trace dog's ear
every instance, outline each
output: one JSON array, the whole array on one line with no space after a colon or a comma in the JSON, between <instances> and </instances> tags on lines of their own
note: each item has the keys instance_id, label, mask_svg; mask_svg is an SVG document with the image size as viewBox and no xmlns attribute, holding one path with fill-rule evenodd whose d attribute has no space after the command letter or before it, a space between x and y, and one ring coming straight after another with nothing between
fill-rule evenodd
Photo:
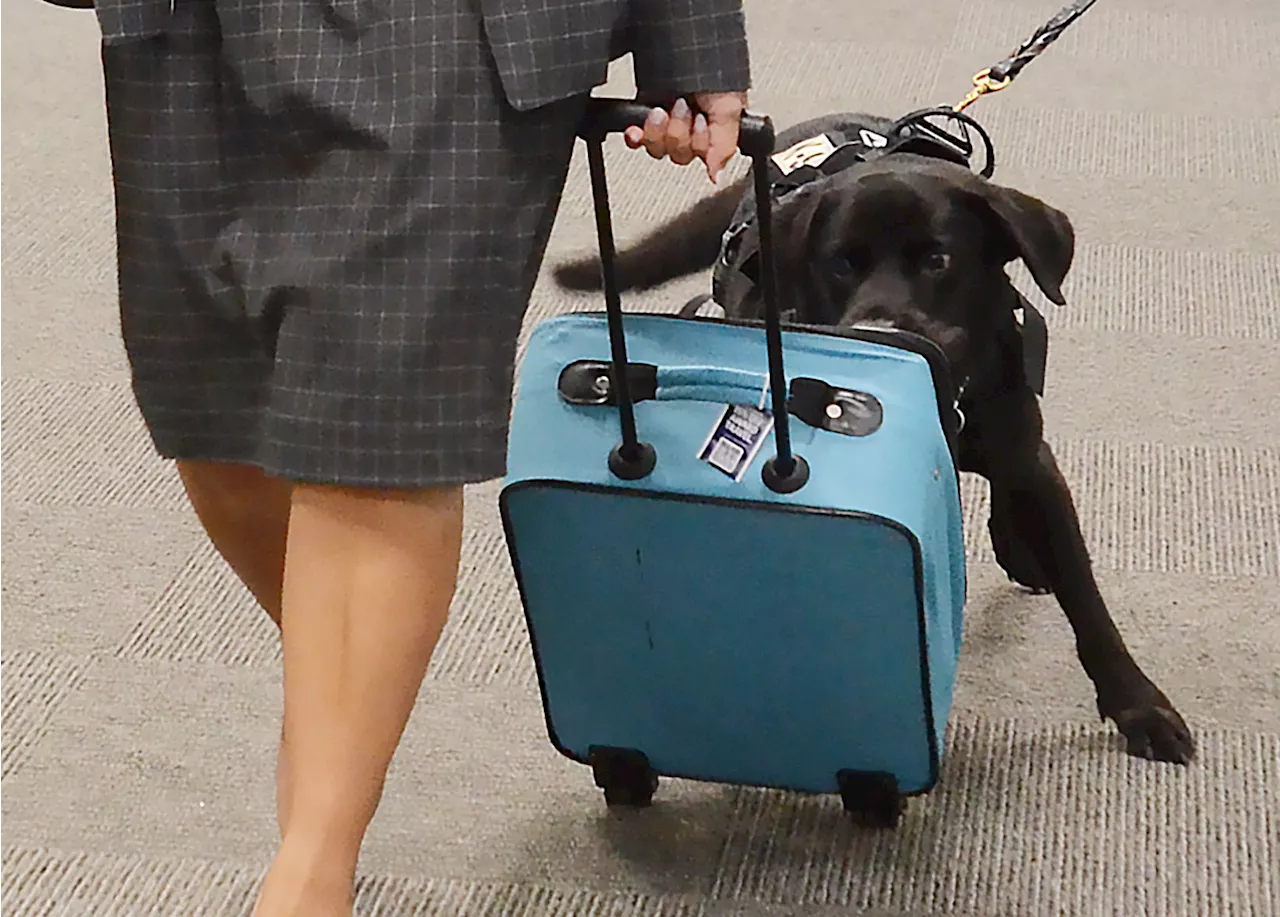
<instances>
[{"instance_id":1,"label":"dog's ear","mask_svg":"<svg viewBox=\"0 0 1280 917\"><path fill-rule=\"evenodd\" d=\"M798 188L774 213L774 239L780 278L789 273L795 273L807 283L814 282L817 276L811 268L830 253L823 250L833 243L827 232L847 202L847 196L822 181L816 181Z\"/></svg>"},{"instance_id":2,"label":"dog's ear","mask_svg":"<svg viewBox=\"0 0 1280 917\"><path fill-rule=\"evenodd\" d=\"M824 188L816 182L799 188L784 205L778 208L775 214L775 243L781 264L806 264L812 261L815 236L821 232L839 202L835 196L824 193Z\"/></svg>"},{"instance_id":3,"label":"dog's ear","mask_svg":"<svg viewBox=\"0 0 1280 917\"><path fill-rule=\"evenodd\" d=\"M1074 253L1074 230L1066 214L1031 196L1014 189L984 182L981 186L980 196L1006 235L1009 245L1005 260L1022 259L1036 283L1045 295L1058 306L1066 303L1060 287L1072 264Z\"/></svg>"},{"instance_id":4,"label":"dog's ear","mask_svg":"<svg viewBox=\"0 0 1280 917\"><path fill-rule=\"evenodd\" d=\"M829 225L840 208L843 198L819 181L801 187L775 211L773 220L778 288L781 299L792 302L799 311L799 320L820 323L832 312L831 293L823 279L823 272L814 270L826 257L824 249L832 243L826 236Z\"/></svg>"}]
</instances>

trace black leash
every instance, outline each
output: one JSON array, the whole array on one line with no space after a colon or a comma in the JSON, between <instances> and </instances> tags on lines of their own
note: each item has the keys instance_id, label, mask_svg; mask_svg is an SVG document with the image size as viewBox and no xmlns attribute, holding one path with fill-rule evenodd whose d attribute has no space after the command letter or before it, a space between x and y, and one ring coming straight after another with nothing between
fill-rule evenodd
<instances>
[{"instance_id":1,"label":"black leash","mask_svg":"<svg viewBox=\"0 0 1280 917\"><path fill-rule=\"evenodd\" d=\"M957 115L984 95L1005 89L1025 67L1061 36L1063 32L1094 4L1097 0L1077 0L1061 10L1037 30L1010 55L989 68L979 72L973 78L973 89L952 109ZM1021 328L1024 351L1024 367L1029 385L1039 395L1043 395L1048 348L1048 330L1044 317L1026 298L1019 294L1022 314ZM988 160L985 172L988 178L991 164Z\"/></svg>"},{"instance_id":2,"label":"black leash","mask_svg":"<svg viewBox=\"0 0 1280 917\"><path fill-rule=\"evenodd\" d=\"M1025 66L1037 57L1075 21L1094 4L1097 0L1075 0L1038 29L1009 56L989 68L982 70L973 77L974 88L957 104L914 111L901 118L891 133L903 136L911 132L924 140L949 148L952 153L957 153L984 178L991 178L994 171L994 150L990 138L979 124L962 111L984 95L1007 88ZM984 148L983 166L978 170L971 162L975 147L971 132L976 132Z\"/></svg>"},{"instance_id":3,"label":"black leash","mask_svg":"<svg viewBox=\"0 0 1280 917\"><path fill-rule=\"evenodd\" d=\"M976 74L973 79L974 88L953 109L958 113L986 94L1002 90L1008 86L1024 67L1038 56L1051 44L1058 39L1063 32L1096 2L1096 0L1077 0L1061 10L1010 55L991 67Z\"/></svg>"}]
</instances>

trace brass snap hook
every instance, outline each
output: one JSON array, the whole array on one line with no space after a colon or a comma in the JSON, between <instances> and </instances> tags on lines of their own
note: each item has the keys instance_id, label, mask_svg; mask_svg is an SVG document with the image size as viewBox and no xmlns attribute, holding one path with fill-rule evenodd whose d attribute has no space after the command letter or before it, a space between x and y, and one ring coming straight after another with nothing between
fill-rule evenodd
<instances>
[{"instance_id":1,"label":"brass snap hook","mask_svg":"<svg viewBox=\"0 0 1280 917\"><path fill-rule=\"evenodd\" d=\"M1005 88L1010 84L1012 77L1007 75L998 81L992 79L989 67L976 74L973 78L974 87L960 102L955 105L953 110L958 112L967 107L987 93L996 92Z\"/></svg>"}]
</instances>

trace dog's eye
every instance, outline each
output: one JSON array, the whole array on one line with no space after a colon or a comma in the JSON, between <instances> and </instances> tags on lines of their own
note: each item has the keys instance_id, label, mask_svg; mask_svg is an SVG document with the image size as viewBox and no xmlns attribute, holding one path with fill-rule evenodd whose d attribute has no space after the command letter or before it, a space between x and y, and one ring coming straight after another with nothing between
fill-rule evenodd
<instances>
[{"instance_id":1,"label":"dog's eye","mask_svg":"<svg viewBox=\"0 0 1280 917\"><path fill-rule=\"evenodd\" d=\"M854 271L853 264L848 256L840 254L832 256L828 262L828 266L831 273L836 276L843 278L847 278L853 275Z\"/></svg>"},{"instance_id":2,"label":"dog's eye","mask_svg":"<svg viewBox=\"0 0 1280 917\"><path fill-rule=\"evenodd\" d=\"M940 272L945 270L949 267L950 261L950 254L940 251L932 251L924 254L922 260L922 266L924 270L931 272Z\"/></svg>"}]
</instances>

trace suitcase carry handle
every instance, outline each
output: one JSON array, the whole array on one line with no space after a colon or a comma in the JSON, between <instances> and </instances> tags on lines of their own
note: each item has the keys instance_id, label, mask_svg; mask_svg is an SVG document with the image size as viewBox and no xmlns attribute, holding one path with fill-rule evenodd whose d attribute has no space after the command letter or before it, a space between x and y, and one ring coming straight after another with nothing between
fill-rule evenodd
<instances>
[{"instance_id":1,"label":"suitcase carry handle","mask_svg":"<svg viewBox=\"0 0 1280 917\"><path fill-rule=\"evenodd\" d=\"M754 406L758 407L762 405L769 382L768 374L712 367L683 366L679 367L658 367L655 400L666 401L704 401Z\"/></svg>"},{"instance_id":2,"label":"suitcase carry handle","mask_svg":"<svg viewBox=\"0 0 1280 917\"><path fill-rule=\"evenodd\" d=\"M658 401L672 402L689 401L763 409L769 375L761 373L693 365L660 367L653 364L630 363L627 382L633 402ZM883 416L882 406L875 396L867 392L838 388L820 379L796 376L791 381L787 397L788 414L811 428L851 436L865 436L879 429ZM562 368L557 384L558 392L564 403L583 408L618 406L617 394L612 383L610 362L598 360L578 360Z\"/></svg>"},{"instance_id":3,"label":"suitcase carry handle","mask_svg":"<svg viewBox=\"0 0 1280 917\"><path fill-rule=\"evenodd\" d=\"M629 376L620 297L615 277L615 250L603 154L603 141L606 135L644 124L651 108L631 100L591 97L579 133L587 145L612 361L611 374L618 404L622 442L609 453L609 470L623 480L640 480L655 468L657 457L652 445L638 439ZM752 159L760 253L759 283L765 306L765 326L776 455L765 463L762 476L766 486L778 493L793 493L808 481L809 470L804 458L792 452L783 359L780 315L777 300L771 216L772 202L767 159L772 153L776 134L769 116L743 112L740 124L739 149Z\"/></svg>"},{"instance_id":4,"label":"suitcase carry handle","mask_svg":"<svg viewBox=\"0 0 1280 917\"><path fill-rule=\"evenodd\" d=\"M646 401L700 401L759 406L763 399L769 379L767 374L709 366L658 366L651 364L630 363L627 381L628 392L633 404ZM561 372L558 383L559 396L567 403L578 407L614 406L618 404L617 390L612 381L612 363L596 360L579 360L566 366Z\"/></svg>"}]
</instances>

